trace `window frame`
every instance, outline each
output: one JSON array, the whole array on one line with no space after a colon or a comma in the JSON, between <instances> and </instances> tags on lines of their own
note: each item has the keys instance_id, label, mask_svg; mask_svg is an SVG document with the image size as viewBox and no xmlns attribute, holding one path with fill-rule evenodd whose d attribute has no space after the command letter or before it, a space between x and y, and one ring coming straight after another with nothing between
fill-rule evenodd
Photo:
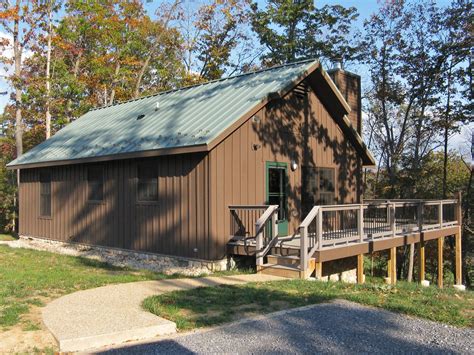
<instances>
[{"instance_id":1,"label":"window frame","mask_svg":"<svg viewBox=\"0 0 474 355\"><path fill-rule=\"evenodd\" d=\"M87 201L88 203L97 204L101 204L105 203L105 170L103 166L101 165L90 165L92 166L87 166L86 171L86 177ZM90 191L91 193L89 182L89 169L96 169L100 170L101 181L102 189L101 193L102 197L102 199L91 199L90 196Z\"/></svg>"},{"instance_id":2,"label":"window frame","mask_svg":"<svg viewBox=\"0 0 474 355\"><path fill-rule=\"evenodd\" d=\"M136 204L145 205L155 205L159 203L159 175L158 170L157 163L145 162L140 162L142 163L137 163L136 168L136 182L135 186L136 196ZM156 195L154 199L148 199L142 200L140 194L140 172L141 168L153 170L152 177L145 178L145 180L155 180L156 190Z\"/></svg>"},{"instance_id":3,"label":"window frame","mask_svg":"<svg viewBox=\"0 0 474 355\"><path fill-rule=\"evenodd\" d=\"M48 170L41 170L39 173L39 180L38 178L39 184L39 218L42 219L48 219L48 220L52 219L53 212L52 189L52 174L51 170L47 169ZM43 197L43 196L47 196L49 195L49 214L50 215L42 213L44 212L42 208L43 204L42 205ZM49 194L48 194L43 193L43 184L45 183L49 183ZM48 179L46 179L50 181L44 181L43 177L47 174L48 175Z\"/></svg>"},{"instance_id":4,"label":"window frame","mask_svg":"<svg viewBox=\"0 0 474 355\"><path fill-rule=\"evenodd\" d=\"M307 184L305 173L308 174L308 170L312 171L316 178L315 185L316 183L316 193L313 199L313 205L322 205L320 206L328 205L337 204L337 199L336 194L337 188L336 176L336 168L334 167L318 166L314 167L308 166L302 166L302 199L301 203L303 212L310 212L303 210L308 208L307 204L303 200L303 196L308 196L308 190ZM332 193L333 194L332 203L328 204L321 204L321 193L325 194L329 194L329 191L325 190L322 193L321 188L321 170L329 170L331 174L333 190Z\"/></svg>"}]
</instances>

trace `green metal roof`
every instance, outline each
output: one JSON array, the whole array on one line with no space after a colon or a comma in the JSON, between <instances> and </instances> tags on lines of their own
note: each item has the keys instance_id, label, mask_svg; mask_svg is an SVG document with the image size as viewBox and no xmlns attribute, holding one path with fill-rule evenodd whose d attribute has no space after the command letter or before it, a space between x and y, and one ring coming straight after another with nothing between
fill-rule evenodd
<instances>
[{"instance_id":1,"label":"green metal roof","mask_svg":"<svg viewBox=\"0 0 474 355\"><path fill-rule=\"evenodd\" d=\"M185 88L170 91L92 110L59 131L55 135L8 164L9 167L102 157L172 148L188 147L208 144L218 137L221 133L272 93L279 93L303 75L317 61L309 60L227 78Z\"/></svg>"}]
</instances>

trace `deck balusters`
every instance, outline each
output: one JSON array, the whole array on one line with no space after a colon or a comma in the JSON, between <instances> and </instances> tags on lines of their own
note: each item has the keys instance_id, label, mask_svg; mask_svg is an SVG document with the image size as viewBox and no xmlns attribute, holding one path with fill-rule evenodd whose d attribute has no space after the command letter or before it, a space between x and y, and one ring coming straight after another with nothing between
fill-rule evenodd
<instances>
[{"instance_id":1,"label":"deck balusters","mask_svg":"<svg viewBox=\"0 0 474 355\"><path fill-rule=\"evenodd\" d=\"M251 237L255 237L256 232L255 227L256 222L262 214L269 206L264 205L258 206L242 206L236 205L234 206L229 206L230 214L230 235L235 239L242 239Z\"/></svg>"},{"instance_id":2,"label":"deck balusters","mask_svg":"<svg viewBox=\"0 0 474 355\"><path fill-rule=\"evenodd\" d=\"M310 259L315 252L336 247L373 241L379 238L391 238L408 235L414 232L427 231L460 225L459 200L424 201L420 200L367 200L362 204L319 206L314 206L300 225L296 233L292 236L278 236L276 223L278 206L229 206L231 222L230 226L232 239L255 239L257 266L263 265L263 258L272 248L285 242L295 240L299 241L301 264L301 271L305 274Z\"/></svg>"}]
</instances>

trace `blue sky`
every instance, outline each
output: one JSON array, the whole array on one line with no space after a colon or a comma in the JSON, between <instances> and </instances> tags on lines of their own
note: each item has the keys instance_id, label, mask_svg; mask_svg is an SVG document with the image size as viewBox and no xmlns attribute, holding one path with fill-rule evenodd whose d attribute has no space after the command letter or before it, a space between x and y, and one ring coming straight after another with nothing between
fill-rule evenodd
<instances>
[{"instance_id":1,"label":"blue sky","mask_svg":"<svg viewBox=\"0 0 474 355\"><path fill-rule=\"evenodd\" d=\"M384 1L382 0L325 0L323 1L316 1L317 6L323 6L327 4L339 4L348 7L354 6L358 9L359 17L356 26L361 28L365 19L369 18L371 14L377 11L380 2ZM146 10L152 17L162 2L159 0L144 0ZM452 138L451 145L454 148L459 148L461 144L465 144L465 133ZM365 67L361 66L349 67L349 69L357 72L363 77L362 83L364 87L365 78L367 78ZM9 88L3 77L0 77L0 92L9 90ZM0 95L0 109L1 111L8 101L8 95ZM438 0L438 5L446 5L451 2L448 0ZM192 4L194 3L199 4L200 1L192 0L184 0ZM259 0L258 2L263 8L265 1ZM470 126L474 129L474 124ZM464 130L467 131L467 125ZM1 73L4 70L0 70Z\"/></svg>"}]
</instances>

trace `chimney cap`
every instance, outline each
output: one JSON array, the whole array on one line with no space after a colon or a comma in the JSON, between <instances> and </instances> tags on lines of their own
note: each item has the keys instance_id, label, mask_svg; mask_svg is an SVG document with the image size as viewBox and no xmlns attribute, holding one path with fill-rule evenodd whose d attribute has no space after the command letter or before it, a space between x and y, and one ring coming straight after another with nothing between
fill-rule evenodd
<instances>
[{"instance_id":1,"label":"chimney cap","mask_svg":"<svg viewBox=\"0 0 474 355\"><path fill-rule=\"evenodd\" d=\"M333 62L333 68L331 69L336 70L342 70L343 66L342 63L342 59L343 58L338 57L334 58L332 62Z\"/></svg>"}]
</instances>

